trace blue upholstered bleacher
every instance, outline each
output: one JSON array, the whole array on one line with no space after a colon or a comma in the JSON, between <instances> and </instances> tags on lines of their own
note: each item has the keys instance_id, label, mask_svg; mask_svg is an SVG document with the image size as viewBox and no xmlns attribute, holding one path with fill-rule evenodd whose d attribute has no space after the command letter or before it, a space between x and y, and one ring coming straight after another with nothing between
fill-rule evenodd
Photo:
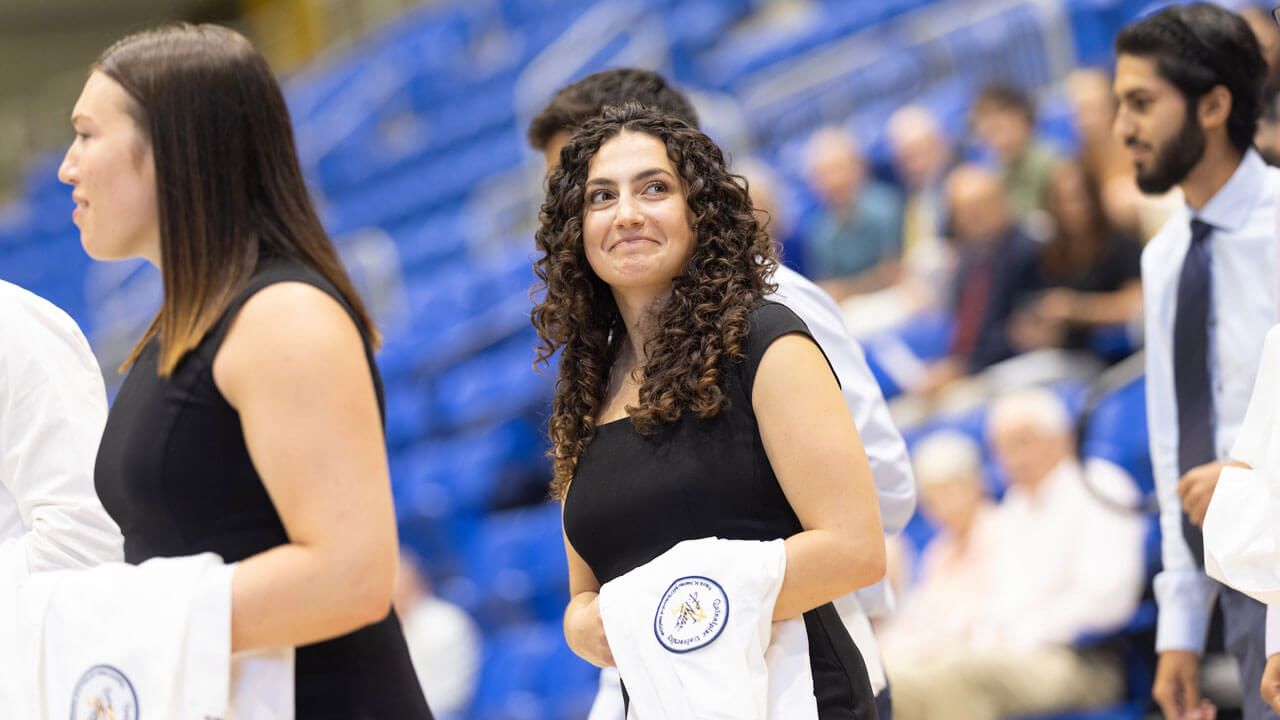
<instances>
[{"instance_id":1,"label":"blue upholstered bleacher","mask_svg":"<svg viewBox=\"0 0 1280 720\"><path fill-rule=\"evenodd\" d=\"M401 538L425 558L439 592L476 614L486 632L485 668L470 719L582 718L595 688L595 671L566 648L557 622L568 592L557 505L541 503L549 468L542 436L555 368L540 376L532 368L534 339L528 325L531 244L526 236L479 253L496 211L473 200L497 178L539 159L523 146L527 109L515 100L523 70L588 8L622 0L447 0L412 10L359 44L292 75L285 84L304 166L327 227L336 236L371 226L385 230L399 252L410 316L402 328L388 332L379 359L387 389L387 436ZM841 122L858 132L880 171L885 163L882 122L901 102L919 102L933 109L953 136L962 135L969 100L978 84L996 77L1032 90L1054 81L1042 15L1053 3L1001 1L997 11L967 18L967 4L914 0L869 3L820 0L797 22L737 25L762 5L755 0L658 0L637 11L653 15L666 43L664 68L681 86L727 92L743 103L757 154L775 164L797 195L794 216L802 222L813 201L800 186L803 137L822 123ZM36 291L69 310L93 339L111 328L95 327L85 299L86 259L70 221L69 191L55 178L60 149L33 163L22 196L0 216L0 276ZM1140 384L1124 387L1095 410L1084 452L1111 459L1149 488ZM1143 4L1135 0L1063 0L1078 58L1105 63L1114 30ZM895 332L921 358L941 356L949 336L945 318L925 318ZM615 65L621 42L610 42L580 67L585 72ZM982 410L946 422L981 439ZM777 90L777 79L807 68L822 80ZM918 518L907 531L913 542L927 542L929 527ZM939 33L926 32L936 15L956 25ZM1045 125L1063 131L1060 112ZM499 224L500 240L518 230Z\"/></svg>"}]
</instances>

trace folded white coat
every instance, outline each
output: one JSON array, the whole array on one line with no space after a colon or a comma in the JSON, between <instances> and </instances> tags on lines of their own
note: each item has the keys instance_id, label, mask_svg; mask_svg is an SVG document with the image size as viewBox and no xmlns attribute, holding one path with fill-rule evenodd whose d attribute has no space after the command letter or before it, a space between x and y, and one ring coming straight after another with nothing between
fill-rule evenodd
<instances>
[{"instance_id":1,"label":"folded white coat","mask_svg":"<svg viewBox=\"0 0 1280 720\"><path fill-rule=\"evenodd\" d=\"M1230 458L1247 463L1251 469L1228 467L1223 470L1213 494L1204 523L1205 568L1210 576L1266 604L1280 605L1280 328L1279 324L1268 332L1251 400Z\"/></svg>"},{"instance_id":2,"label":"folded white coat","mask_svg":"<svg viewBox=\"0 0 1280 720\"><path fill-rule=\"evenodd\" d=\"M806 627L802 618L772 623L773 608L785 574L786 557L784 541L752 541L706 538L682 542L650 562L605 584L600 590L599 605L608 642L629 697L627 720L817 720Z\"/></svg>"},{"instance_id":3,"label":"folded white coat","mask_svg":"<svg viewBox=\"0 0 1280 720\"><path fill-rule=\"evenodd\" d=\"M154 559L137 566L114 562L82 570L61 570L6 578L0 589L0 687L0 705L8 716L30 719L201 720L294 720L293 649L231 655L231 583L235 565L226 565L213 553L187 557Z\"/></svg>"}]
</instances>

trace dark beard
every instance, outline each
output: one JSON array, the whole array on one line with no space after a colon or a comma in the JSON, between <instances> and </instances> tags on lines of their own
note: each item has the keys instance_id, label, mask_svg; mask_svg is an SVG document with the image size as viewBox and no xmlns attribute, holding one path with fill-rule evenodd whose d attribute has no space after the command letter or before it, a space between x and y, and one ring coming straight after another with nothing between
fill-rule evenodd
<instances>
[{"instance_id":1,"label":"dark beard","mask_svg":"<svg viewBox=\"0 0 1280 720\"><path fill-rule=\"evenodd\" d=\"M1155 153L1153 165L1144 172L1138 172L1136 178L1138 187L1143 193L1159 195L1164 193L1183 180L1200 161L1204 155L1206 144L1206 135L1194 116L1194 103L1189 103L1188 112L1176 136L1159 147Z\"/></svg>"}]
</instances>

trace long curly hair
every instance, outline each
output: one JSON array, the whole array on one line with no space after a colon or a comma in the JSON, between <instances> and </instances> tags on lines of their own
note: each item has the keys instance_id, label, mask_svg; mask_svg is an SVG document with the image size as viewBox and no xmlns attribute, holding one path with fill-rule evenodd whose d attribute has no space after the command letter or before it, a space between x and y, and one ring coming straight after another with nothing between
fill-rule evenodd
<instances>
[{"instance_id":1,"label":"long curly hair","mask_svg":"<svg viewBox=\"0 0 1280 720\"><path fill-rule=\"evenodd\" d=\"M584 249L583 226L589 163L603 145L623 132L645 133L661 141L682 182L695 243L683 272L673 280L672 293L651 310L653 334L647 341L637 404L626 408L636 431L647 436L690 411L709 419L726 407L723 383L726 366L743 357L750 312L775 286L769 281L777 265L775 248L754 215L745 179L729 172L722 152L709 137L678 118L654 108L632 103L608 109L582 127L562 149L559 167L551 174L536 236L540 256L533 266L540 281L533 292L543 294L530 315L540 339L537 364L544 365L560 350L559 375L549 429L553 464L552 497L563 498L585 448L593 439L613 366L627 333L611 290L589 266Z\"/></svg>"}]
</instances>

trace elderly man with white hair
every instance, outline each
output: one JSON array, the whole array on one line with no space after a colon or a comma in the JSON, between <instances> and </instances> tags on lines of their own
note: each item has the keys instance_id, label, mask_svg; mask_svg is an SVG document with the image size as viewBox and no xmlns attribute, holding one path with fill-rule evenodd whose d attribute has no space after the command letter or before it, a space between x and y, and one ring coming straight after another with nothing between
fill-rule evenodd
<instances>
[{"instance_id":1,"label":"elderly man with white hair","mask_svg":"<svg viewBox=\"0 0 1280 720\"><path fill-rule=\"evenodd\" d=\"M983 489L981 449L971 437L955 431L944 430L930 434L918 442L911 456L923 514L939 529L922 554L917 582L880 637L887 672L892 676L896 670L937 659L953 647L968 645L990 589L990 561L995 549L995 505Z\"/></svg>"},{"instance_id":2,"label":"elderly man with white hair","mask_svg":"<svg viewBox=\"0 0 1280 720\"><path fill-rule=\"evenodd\" d=\"M995 547L990 558L990 583L982 611L967 643L950 646L937 660L894 670L889 677L895 688L895 710L899 720L943 718L950 720L993 720L1012 715L1101 707L1122 699L1125 687L1120 660L1105 652L1073 647L1073 642L1084 633L1104 633L1122 627L1137 607L1143 585L1143 518L1126 510L1136 491L1128 474L1111 463L1095 460L1084 467L1074 453L1072 418L1055 393L1035 388L998 398L988 414L987 435L1010 484L995 514Z\"/></svg>"}]
</instances>

